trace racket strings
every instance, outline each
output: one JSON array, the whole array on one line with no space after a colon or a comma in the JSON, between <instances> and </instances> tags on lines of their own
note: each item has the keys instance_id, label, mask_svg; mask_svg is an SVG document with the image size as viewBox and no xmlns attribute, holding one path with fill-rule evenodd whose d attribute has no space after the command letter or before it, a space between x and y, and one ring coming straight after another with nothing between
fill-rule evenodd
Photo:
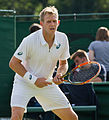
<instances>
[{"instance_id":1,"label":"racket strings","mask_svg":"<svg viewBox=\"0 0 109 120\"><path fill-rule=\"evenodd\" d=\"M68 77L68 79L72 82L84 82L88 80L89 80L95 76L96 76L97 73L99 69L99 66L96 64L90 64L90 67L88 68L83 67L85 68L83 68L81 67L77 69L76 70L71 72L71 73Z\"/></svg>"}]
</instances>

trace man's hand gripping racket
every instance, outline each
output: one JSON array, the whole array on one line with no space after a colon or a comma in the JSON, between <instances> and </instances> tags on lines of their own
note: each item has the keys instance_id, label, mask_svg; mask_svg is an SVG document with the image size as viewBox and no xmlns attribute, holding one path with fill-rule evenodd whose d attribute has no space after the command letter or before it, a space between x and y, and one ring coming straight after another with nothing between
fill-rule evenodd
<instances>
[{"instance_id":1,"label":"man's hand gripping racket","mask_svg":"<svg viewBox=\"0 0 109 120\"><path fill-rule=\"evenodd\" d=\"M85 84L89 82L93 82L93 81L99 74L101 70L101 67L99 63L94 61L88 61L90 62L86 62L79 65L72 69L71 71L60 77L60 79L65 77L68 76L68 80L65 80L63 81L68 82L75 85L81 85Z\"/></svg>"}]
</instances>

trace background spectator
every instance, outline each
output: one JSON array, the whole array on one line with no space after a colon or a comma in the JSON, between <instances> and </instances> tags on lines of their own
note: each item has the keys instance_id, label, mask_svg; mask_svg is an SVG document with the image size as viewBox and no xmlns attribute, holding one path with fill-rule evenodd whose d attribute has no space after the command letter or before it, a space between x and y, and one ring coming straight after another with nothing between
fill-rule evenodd
<instances>
[{"instance_id":1,"label":"background spectator","mask_svg":"<svg viewBox=\"0 0 109 120\"><path fill-rule=\"evenodd\" d=\"M41 25L37 23L33 23L29 28L30 33L32 33L42 28L42 26Z\"/></svg>"},{"instance_id":2,"label":"background spectator","mask_svg":"<svg viewBox=\"0 0 109 120\"><path fill-rule=\"evenodd\" d=\"M97 30L96 37L96 41L91 42L91 43L88 48L89 50L89 58L92 62L94 60L100 63L101 65L102 63L105 67L107 72L107 80L105 81L109 81L109 30L105 27L101 27Z\"/></svg>"},{"instance_id":3,"label":"background spectator","mask_svg":"<svg viewBox=\"0 0 109 120\"><path fill-rule=\"evenodd\" d=\"M76 66L77 65L78 65L82 63L90 61L89 60L89 58L87 54L84 50L77 50L76 52L71 55L71 59L73 59ZM97 76L93 81L94 82L101 82L106 80L106 72L104 67L102 66L101 65L101 70L99 76L98 74L98 78Z\"/></svg>"}]
</instances>

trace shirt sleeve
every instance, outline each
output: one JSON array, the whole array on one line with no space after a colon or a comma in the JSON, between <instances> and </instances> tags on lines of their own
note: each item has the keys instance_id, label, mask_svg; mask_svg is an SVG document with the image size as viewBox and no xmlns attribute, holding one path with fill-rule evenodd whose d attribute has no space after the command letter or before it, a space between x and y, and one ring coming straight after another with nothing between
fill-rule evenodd
<instances>
[{"instance_id":1,"label":"shirt sleeve","mask_svg":"<svg viewBox=\"0 0 109 120\"><path fill-rule=\"evenodd\" d=\"M91 43L88 48L88 50L93 50L94 52L94 42L91 42Z\"/></svg>"},{"instance_id":2,"label":"shirt sleeve","mask_svg":"<svg viewBox=\"0 0 109 120\"><path fill-rule=\"evenodd\" d=\"M22 61L25 61L27 59L28 55L28 43L27 45L28 40L24 38L23 40L17 49L14 54L15 57Z\"/></svg>"},{"instance_id":3,"label":"shirt sleeve","mask_svg":"<svg viewBox=\"0 0 109 120\"><path fill-rule=\"evenodd\" d=\"M69 46L69 42L67 36L65 34L64 41L64 46L63 51L60 57L60 60L65 60L69 58L70 57Z\"/></svg>"}]
</instances>

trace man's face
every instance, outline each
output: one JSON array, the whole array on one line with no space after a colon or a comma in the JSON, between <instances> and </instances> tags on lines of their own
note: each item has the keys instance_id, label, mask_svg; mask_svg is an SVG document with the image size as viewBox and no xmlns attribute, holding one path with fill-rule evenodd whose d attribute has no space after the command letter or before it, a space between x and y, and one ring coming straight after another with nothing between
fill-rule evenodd
<instances>
[{"instance_id":1,"label":"man's face","mask_svg":"<svg viewBox=\"0 0 109 120\"><path fill-rule=\"evenodd\" d=\"M81 64L88 61L86 59L85 57L81 58L77 56L76 58L75 56L74 63L77 65Z\"/></svg>"},{"instance_id":2,"label":"man's face","mask_svg":"<svg viewBox=\"0 0 109 120\"><path fill-rule=\"evenodd\" d=\"M57 29L57 28L59 24L57 16L54 14L49 14L47 13L44 17L44 21L42 22L42 26L44 31L49 34L54 34Z\"/></svg>"}]
</instances>

